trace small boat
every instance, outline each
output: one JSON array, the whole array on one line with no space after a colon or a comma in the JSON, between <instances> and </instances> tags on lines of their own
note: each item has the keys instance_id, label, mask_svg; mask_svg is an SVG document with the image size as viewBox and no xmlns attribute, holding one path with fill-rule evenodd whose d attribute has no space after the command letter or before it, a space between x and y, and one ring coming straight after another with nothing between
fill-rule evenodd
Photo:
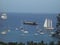
<instances>
[{"instance_id":1,"label":"small boat","mask_svg":"<svg viewBox=\"0 0 60 45\"><path fill-rule=\"evenodd\" d=\"M20 27L20 29L23 29L23 27Z\"/></svg>"},{"instance_id":2,"label":"small boat","mask_svg":"<svg viewBox=\"0 0 60 45\"><path fill-rule=\"evenodd\" d=\"M7 14L5 13L3 13L0 18L4 20L8 19L7 18Z\"/></svg>"},{"instance_id":3,"label":"small boat","mask_svg":"<svg viewBox=\"0 0 60 45\"><path fill-rule=\"evenodd\" d=\"M39 33L43 31L41 30L36 31Z\"/></svg>"},{"instance_id":4,"label":"small boat","mask_svg":"<svg viewBox=\"0 0 60 45\"><path fill-rule=\"evenodd\" d=\"M33 34L37 36L38 34L39 33L35 33Z\"/></svg>"},{"instance_id":5,"label":"small boat","mask_svg":"<svg viewBox=\"0 0 60 45\"><path fill-rule=\"evenodd\" d=\"M21 29L22 32L24 32L24 29Z\"/></svg>"},{"instance_id":6,"label":"small boat","mask_svg":"<svg viewBox=\"0 0 60 45\"><path fill-rule=\"evenodd\" d=\"M18 30L18 28L15 29Z\"/></svg>"},{"instance_id":7,"label":"small boat","mask_svg":"<svg viewBox=\"0 0 60 45\"><path fill-rule=\"evenodd\" d=\"M20 31L24 32L25 30L21 25L20 30Z\"/></svg>"},{"instance_id":8,"label":"small boat","mask_svg":"<svg viewBox=\"0 0 60 45\"><path fill-rule=\"evenodd\" d=\"M12 30L8 29L8 33L9 32Z\"/></svg>"},{"instance_id":9,"label":"small boat","mask_svg":"<svg viewBox=\"0 0 60 45\"><path fill-rule=\"evenodd\" d=\"M4 31L0 33L3 35L8 34L6 33L8 32Z\"/></svg>"},{"instance_id":10,"label":"small boat","mask_svg":"<svg viewBox=\"0 0 60 45\"><path fill-rule=\"evenodd\" d=\"M44 32L42 31L40 31L40 34L44 34Z\"/></svg>"},{"instance_id":11,"label":"small boat","mask_svg":"<svg viewBox=\"0 0 60 45\"><path fill-rule=\"evenodd\" d=\"M39 33L43 35L44 33L45 32L41 32Z\"/></svg>"},{"instance_id":12,"label":"small boat","mask_svg":"<svg viewBox=\"0 0 60 45\"><path fill-rule=\"evenodd\" d=\"M24 31L25 34L30 33L28 31Z\"/></svg>"},{"instance_id":13,"label":"small boat","mask_svg":"<svg viewBox=\"0 0 60 45\"><path fill-rule=\"evenodd\" d=\"M51 34L55 34L55 32L51 32Z\"/></svg>"},{"instance_id":14,"label":"small boat","mask_svg":"<svg viewBox=\"0 0 60 45\"><path fill-rule=\"evenodd\" d=\"M37 25L37 23L35 22L23 22L23 24L32 25Z\"/></svg>"},{"instance_id":15,"label":"small boat","mask_svg":"<svg viewBox=\"0 0 60 45\"><path fill-rule=\"evenodd\" d=\"M45 33L41 30L43 29L39 29L37 32L41 34L43 34Z\"/></svg>"}]
</instances>

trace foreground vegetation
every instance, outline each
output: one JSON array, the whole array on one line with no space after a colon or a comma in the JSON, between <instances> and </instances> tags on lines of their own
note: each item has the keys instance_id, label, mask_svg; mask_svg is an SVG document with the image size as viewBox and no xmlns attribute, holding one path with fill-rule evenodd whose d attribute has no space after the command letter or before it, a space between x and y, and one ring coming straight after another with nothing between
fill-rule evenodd
<instances>
[{"instance_id":1,"label":"foreground vegetation","mask_svg":"<svg viewBox=\"0 0 60 45\"><path fill-rule=\"evenodd\" d=\"M44 43L44 41L38 42L39 43L31 41L26 43L20 42L21 43L13 42L7 42L9 43L0 42L0 45L60 45L60 41L59 41L56 43L55 44L52 40L50 43Z\"/></svg>"}]
</instances>

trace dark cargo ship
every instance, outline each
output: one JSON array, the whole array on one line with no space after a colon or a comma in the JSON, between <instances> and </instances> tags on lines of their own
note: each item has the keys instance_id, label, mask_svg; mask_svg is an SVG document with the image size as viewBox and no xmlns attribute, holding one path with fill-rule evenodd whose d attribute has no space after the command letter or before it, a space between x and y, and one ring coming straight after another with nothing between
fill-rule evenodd
<instances>
[{"instance_id":1,"label":"dark cargo ship","mask_svg":"<svg viewBox=\"0 0 60 45\"><path fill-rule=\"evenodd\" d=\"M37 23L35 22L23 22L23 24L30 25L37 25Z\"/></svg>"}]
</instances>

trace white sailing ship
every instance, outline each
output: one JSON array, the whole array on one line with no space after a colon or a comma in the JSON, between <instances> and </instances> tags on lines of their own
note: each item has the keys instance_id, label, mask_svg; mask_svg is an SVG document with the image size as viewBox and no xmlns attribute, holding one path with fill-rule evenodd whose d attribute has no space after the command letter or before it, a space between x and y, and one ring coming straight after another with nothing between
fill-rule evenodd
<instances>
[{"instance_id":1,"label":"white sailing ship","mask_svg":"<svg viewBox=\"0 0 60 45\"><path fill-rule=\"evenodd\" d=\"M52 26L52 20L51 19L47 19L46 17L44 24L44 28L46 29L53 30L54 28Z\"/></svg>"}]
</instances>

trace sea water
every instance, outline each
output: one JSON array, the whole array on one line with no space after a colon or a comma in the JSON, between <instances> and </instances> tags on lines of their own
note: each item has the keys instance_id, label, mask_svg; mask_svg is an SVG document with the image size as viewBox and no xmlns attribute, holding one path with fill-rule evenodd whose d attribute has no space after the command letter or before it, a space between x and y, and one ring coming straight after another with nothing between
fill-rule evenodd
<instances>
[{"instance_id":1,"label":"sea water","mask_svg":"<svg viewBox=\"0 0 60 45\"><path fill-rule=\"evenodd\" d=\"M57 30L56 29L56 21L57 23L56 16L59 14L41 14L27 13L7 13L7 19L5 20L3 20L0 18L0 41L7 42L25 42L30 41L39 42L43 40L44 42L57 41L60 39L53 37L50 36L50 32L53 31ZM43 26L46 18L51 19L53 23L54 24L52 24L55 29L53 30L48 30L44 29L44 27ZM38 23L38 25L33 26L35 25L27 25L23 24L24 21L31 22L29 21ZM36 31L39 31L40 30L44 32L44 34L41 34ZM3 32L4 31L8 32L5 34L1 34L1 32ZM24 28L22 29L19 28ZM1 14L0 13L0 15L1 15ZM24 33L24 31L25 31L25 32Z\"/></svg>"}]
</instances>

